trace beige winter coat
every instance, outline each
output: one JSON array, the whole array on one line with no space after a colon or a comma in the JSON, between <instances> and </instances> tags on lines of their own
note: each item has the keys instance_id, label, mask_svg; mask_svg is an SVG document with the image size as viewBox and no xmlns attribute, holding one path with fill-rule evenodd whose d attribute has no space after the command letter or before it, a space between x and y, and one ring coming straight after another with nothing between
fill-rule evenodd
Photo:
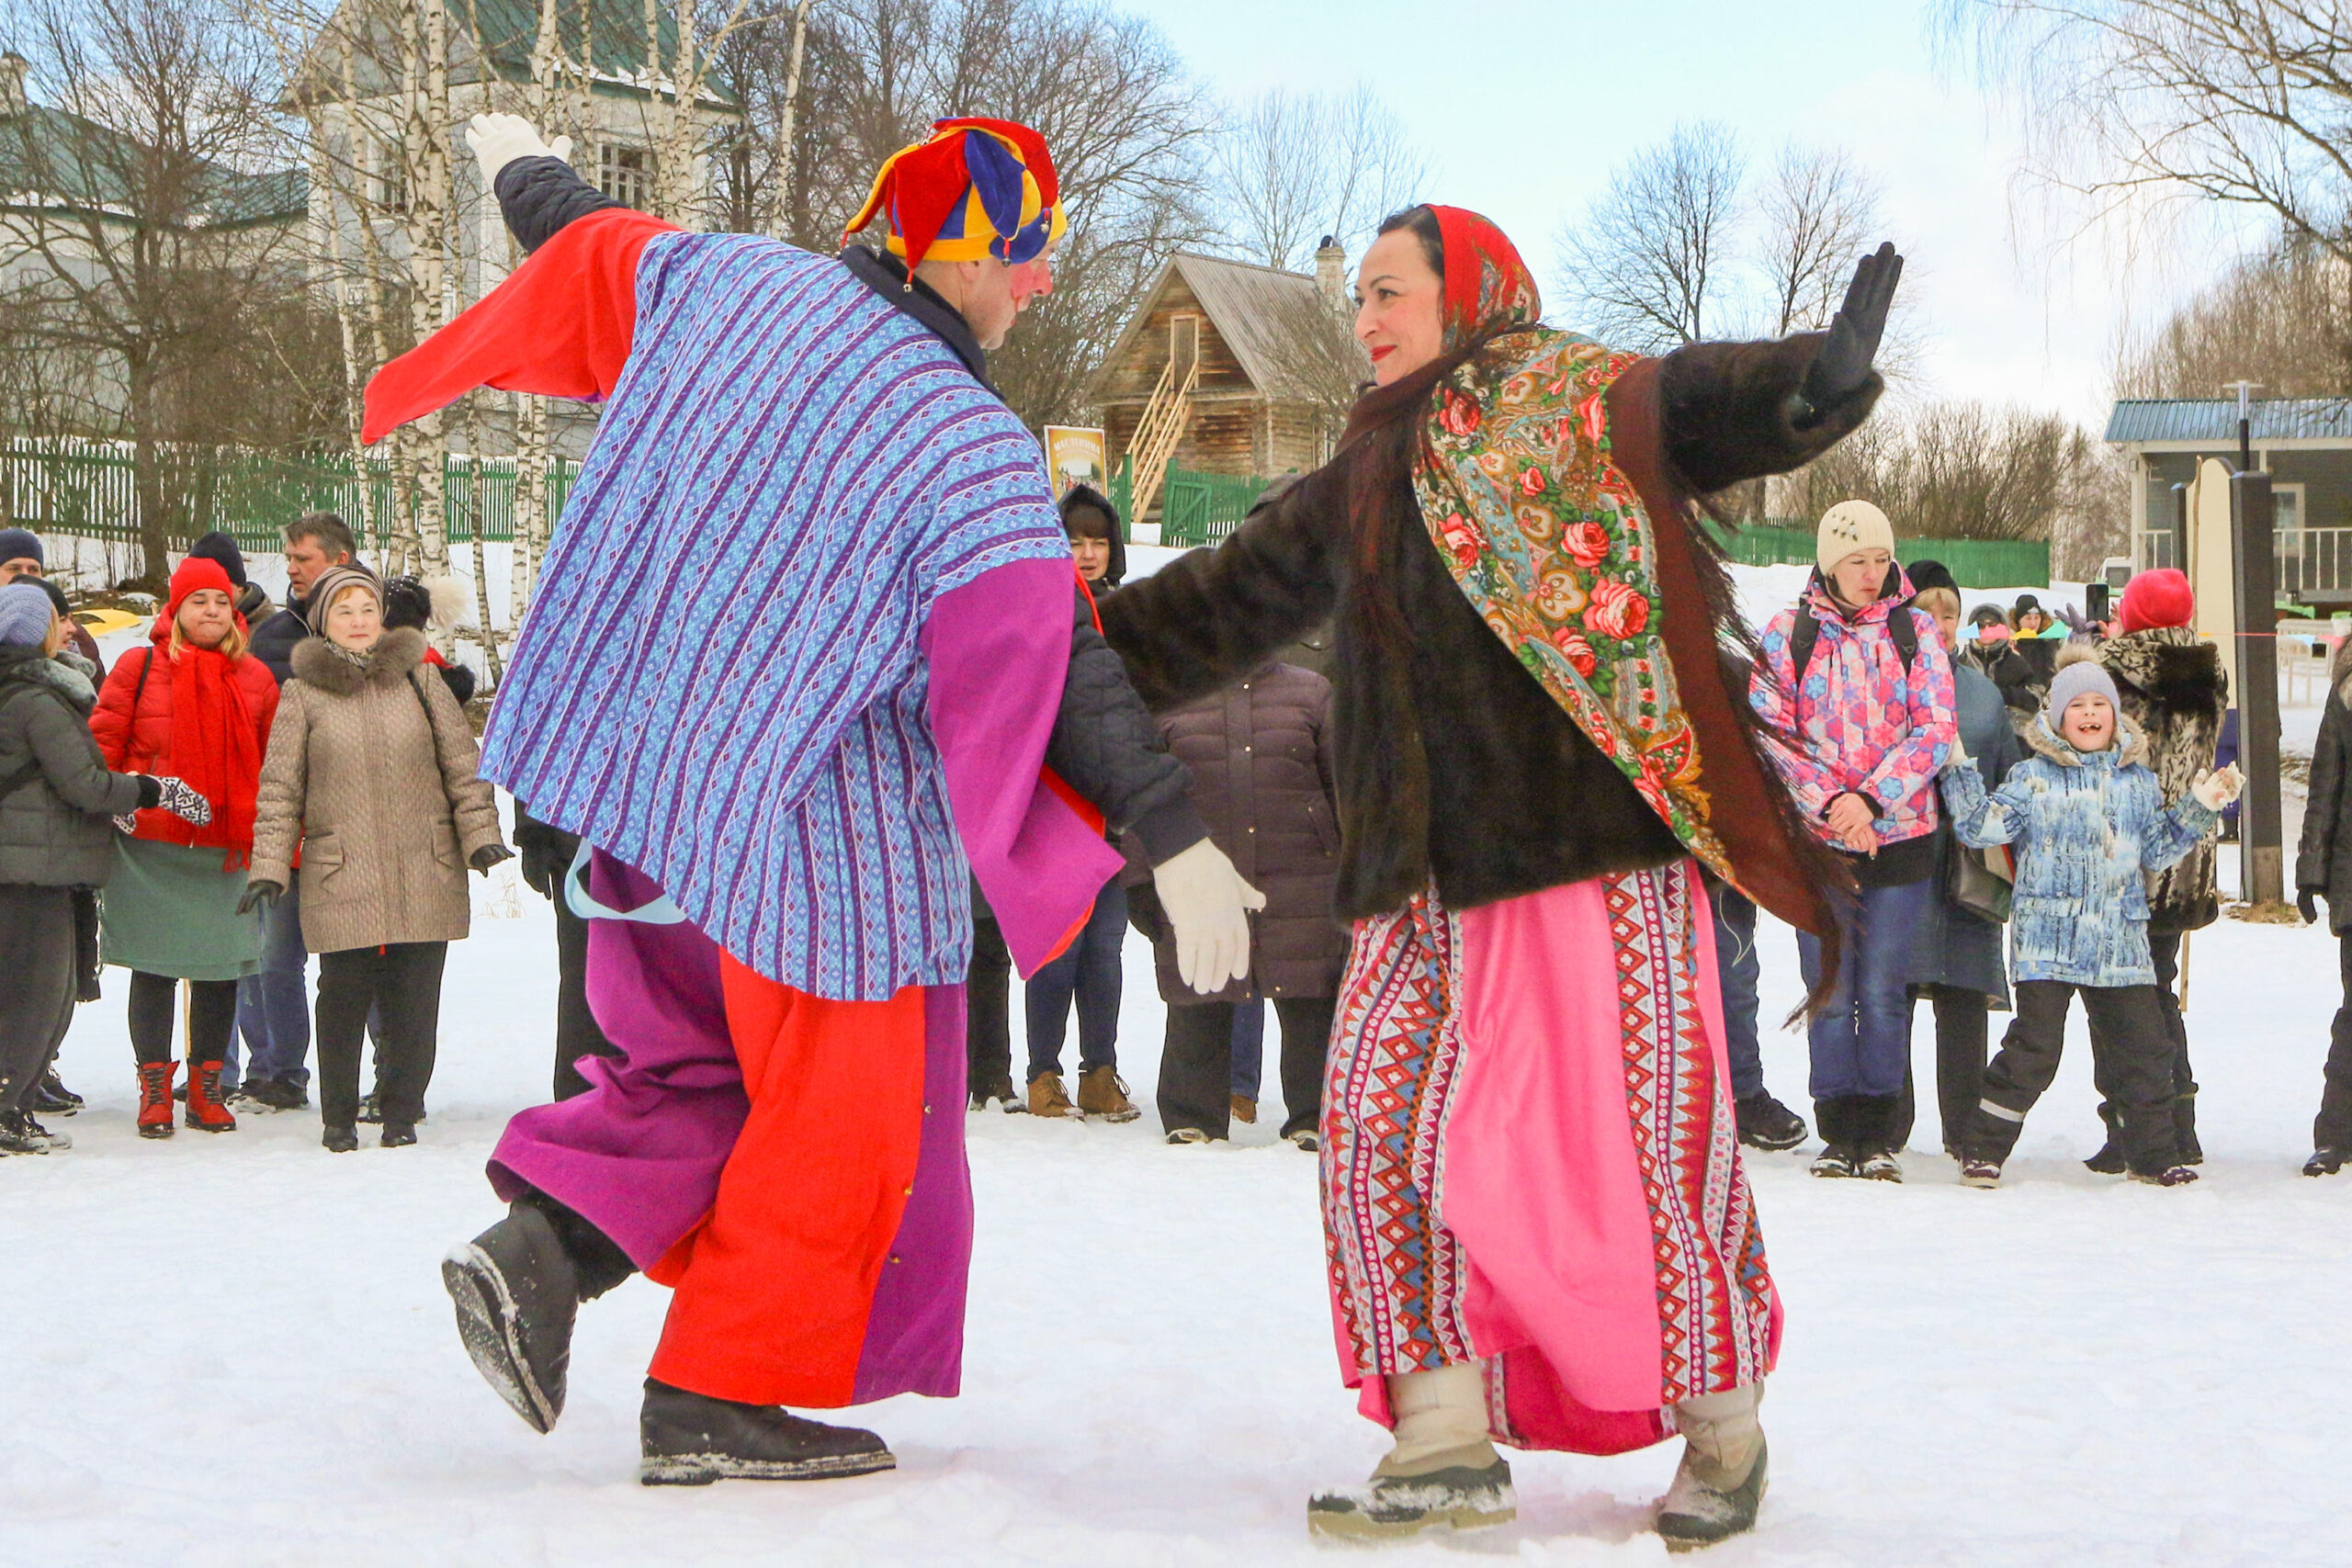
<instances>
[{"instance_id":1,"label":"beige winter coat","mask_svg":"<svg viewBox=\"0 0 2352 1568\"><path fill-rule=\"evenodd\" d=\"M463 939L469 931L469 863L476 851L502 842L492 789L477 775L479 747L446 683L420 664L425 646L422 634L404 628L386 632L367 666L355 665L319 637L306 638L293 651L261 778L251 879L287 886L296 845L301 845L300 917L305 947L311 953Z\"/></svg>"}]
</instances>

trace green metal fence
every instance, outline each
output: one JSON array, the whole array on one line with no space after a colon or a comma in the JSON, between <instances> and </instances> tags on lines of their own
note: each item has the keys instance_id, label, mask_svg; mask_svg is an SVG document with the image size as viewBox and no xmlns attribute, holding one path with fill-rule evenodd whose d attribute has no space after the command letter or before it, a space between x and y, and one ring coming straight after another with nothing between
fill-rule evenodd
<instances>
[{"instance_id":1,"label":"green metal fence","mask_svg":"<svg viewBox=\"0 0 2352 1568\"><path fill-rule=\"evenodd\" d=\"M351 461L346 456L286 457L238 448L166 446L159 449L158 462L173 544L181 547L214 528L229 532L248 553L276 551L283 525L308 510L334 510L357 530L368 513ZM0 519L40 531L112 542L137 542L141 513L135 464L129 443L18 439L0 443ZM486 542L512 540L516 482L513 457L481 458L478 488L473 459L451 455L445 459L445 531L452 544L472 541L477 492ZM373 491L378 517L390 520L399 491L388 459L369 459L365 481ZM550 514L559 514L580 465L558 459L549 474ZM389 540L380 536L366 542L381 548Z\"/></svg>"},{"instance_id":2,"label":"green metal fence","mask_svg":"<svg viewBox=\"0 0 2352 1568\"><path fill-rule=\"evenodd\" d=\"M1186 547L1216 544L1233 533L1267 486L1264 479L1198 472L1169 468L1162 491L1161 540L1164 545Z\"/></svg>"},{"instance_id":3,"label":"green metal fence","mask_svg":"<svg viewBox=\"0 0 2352 1568\"><path fill-rule=\"evenodd\" d=\"M1909 538L1897 540L1896 556L1905 563L1928 558L1944 563L1962 587L1970 589L2044 585L2051 581L2050 545L2041 541ZM1815 564L1817 531L1810 525L1756 525L1726 528L1710 524L1710 529L1732 561L1747 565Z\"/></svg>"}]
</instances>

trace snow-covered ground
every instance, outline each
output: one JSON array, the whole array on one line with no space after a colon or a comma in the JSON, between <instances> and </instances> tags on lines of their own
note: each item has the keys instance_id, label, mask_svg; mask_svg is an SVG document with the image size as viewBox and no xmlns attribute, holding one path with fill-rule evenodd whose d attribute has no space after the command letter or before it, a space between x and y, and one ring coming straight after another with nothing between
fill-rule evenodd
<instances>
[{"instance_id":1,"label":"snow-covered ground","mask_svg":"<svg viewBox=\"0 0 2352 1568\"><path fill-rule=\"evenodd\" d=\"M0 1161L0 1241L17 1416L0 1427L0 1541L10 1562L638 1564L657 1562L1256 1564L1322 1561L1304 1535L1306 1494L1363 1474L1382 1447L1336 1378L1310 1158L1274 1141L1272 1118L1210 1149L1166 1148L1152 1118L1123 1127L968 1118L979 1221L964 1397L897 1400L862 1413L899 1453L897 1472L839 1483L646 1490L635 1482L634 1413L667 1293L639 1279L583 1311L565 1419L552 1437L531 1434L482 1385L457 1343L436 1260L498 1214L480 1171L505 1116L548 1092L554 966L551 915L505 868L477 888L477 934L453 951L431 1115L417 1148L326 1156L313 1114L249 1119L234 1135L138 1141L119 974L77 1020L61 1070L90 1100L67 1155ZM1799 1153L1750 1160L1789 1330L1766 1410L1775 1477L1758 1535L1708 1559L1726 1564L2320 1564L2352 1556L2342 1413L2352 1402L2352 1181L2300 1179L2336 987L2335 943L2321 931L2222 922L2192 938L2190 1009L2209 1164L2197 1188L2168 1192L2087 1174L2077 1162L2098 1141L2082 1026L1998 1192L1961 1190L1943 1157L1915 1151L1905 1186L1811 1180ZM1674 1445L1621 1458L1516 1457L1522 1517L1508 1529L1387 1552L1393 1562L1660 1562L1645 1523L1675 1461ZM1141 943L1130 942L1122 1068L1148 1101L1162 1020ZM1767 1017L1796 1000L1793 941L1767 930ZM1803 1105L1803 1041L1775 1032L1766 1042L1771 1087ZM1939 1145L1930 1095L1914 1149Z\"/></svg>"}]
</instances>

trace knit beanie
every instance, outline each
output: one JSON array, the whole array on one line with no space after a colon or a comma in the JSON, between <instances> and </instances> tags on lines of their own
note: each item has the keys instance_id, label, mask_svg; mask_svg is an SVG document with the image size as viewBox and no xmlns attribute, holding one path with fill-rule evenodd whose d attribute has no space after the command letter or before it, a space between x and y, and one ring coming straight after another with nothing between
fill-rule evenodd
<instances>
[{"instance_id":1,"label":"knit beanie","mask_svg":"<svg viewBox=\"0 0 2352 1568\"><path fill-rule=\"evenodd\" d=\"M62 589L52 581L44 577L40 579L28 579L19 581L29 581L40 587L50 599L58 616L70 617L73 612L70 604Z\"/></svg>"},{"instance_id":2,"label":"knit beanie","mask_svg":"<svg viewBox=\"0 0 2352 1568\"><path fill-rule=\"evenodd\" d=\"M1908 564L1905 570L1916 594L1938 588L1949 591L1957 598L1962 591L1951 570L1941 562L1931 559L1921 559Z\"/></svg>"},{"instance_id":3,"label":"knit beanie","mask_svg":"<svg viewBox=\"0 0 2352 1568\"><path fill-rule=\"evenodd\" d=\"M232 536L226 532L215 530L197 540L189 550L189 558L202 558L212 559L220 565L235 589L243 590L248 582L243 555Z\"/></svg>"},{"instance_id":4,"label":"knit beanie","mask_svg":"<svg viewBox=\"0 0 2352 1568\"><path fill-rule=\"evenodd\" d=\"M1881 509L1867 501L1849 500L1833 505L1823 516L1818 526L1816 557L1819 569L1826 576L1838 561L1859 551L1879 548L1894 551L1894 538L1891 523Z\"/></svg>"},{"instance_id":5,"label":"knit beanie","mask_svg":"<svg viewBox=\"0 0 2352 1568\"><path fill-rule=\"evenodd\" d=\"M45 552L40 538L28 530L14 526L0 529L0 564L28 558L45 566Z\"/></svg>"},{"instance_id":6,"label":"knit beanie","mask_svg":"<svg viewBox=\"0 0 2352 1568\"><path fill-rule=\"evenodd\" d=\"M2044 711L2053 728L2074 699L2085 694L2098 694L2120 713L2120 705L2117 689L2109 674L2094 656L2064 664L2056 672L2050 686Z\"/></svg>"},{"instance_id":7,"label":"knit beanie","mask_svg":"<svg viewBox=\"0 0 2352 1568\"><path fill-rule=\"evenodd\" d=\"M0 647L38 648L46 641L56 615L51 600L39 583L19 581L0 588Z\"/></svg>"},{"instance_id":8,"label":"knit beanie","mask_svg":"<svg viewBox=\"0 0 2352 1568\"><path fill-rule=\"evenodd\" d=\"M2120 628L2125 634L2154 628L2187 627L2195 615L2195 597L2189 581L2182 571L2173 569L2160 569L2138 573L2127 582L2120 603Z\"/></svg>"},{"instance_id":9,"label":"knit beanie","mask_svg":"<svg viewBox=\"0 0 2352 1568\"><path fill-rule=\"evenodd\" d=\"M169 585L169 596L158 626L168 625L175 620L184 603L194 592L209 589L222 592L234 603L237 592L222 565L216 559L193 554L184 559L172 574Z\"/></svg>"},{"instance_id":10,"label":"knit beanie","mask_svg":"<svg viewBox=\"0 0 2352 1568\"><path fill-rule=\"evenodd\" d=\"M304 602L304 615L311 630L317 635L324 635L327 613L336 599L346 588L356 585L365 587L382 607L385 597L383 586L373 571L358 564L341 564L328 569L313 581Z\"/></svg>"}]
</instances>

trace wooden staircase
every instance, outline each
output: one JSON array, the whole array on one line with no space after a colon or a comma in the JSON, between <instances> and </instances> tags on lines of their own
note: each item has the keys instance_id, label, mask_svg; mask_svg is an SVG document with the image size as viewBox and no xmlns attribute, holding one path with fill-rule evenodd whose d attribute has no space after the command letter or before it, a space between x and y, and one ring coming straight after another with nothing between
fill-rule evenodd
<instances>
[{"instance_id":1,"label":"wooden staircase","mask_svg":"<svg viewBox=\"0 0 2352 1568\"><path fill-rule=\"evenodd\" d=\"M1141 415L1127 451L1132 464L1133 508L1130 522L1142 520L1156 503L1170 464L1189 422L1201 372L1198 317L1181 317L1170 322L1170 355Z\"/></svg>"}]
</instances>

